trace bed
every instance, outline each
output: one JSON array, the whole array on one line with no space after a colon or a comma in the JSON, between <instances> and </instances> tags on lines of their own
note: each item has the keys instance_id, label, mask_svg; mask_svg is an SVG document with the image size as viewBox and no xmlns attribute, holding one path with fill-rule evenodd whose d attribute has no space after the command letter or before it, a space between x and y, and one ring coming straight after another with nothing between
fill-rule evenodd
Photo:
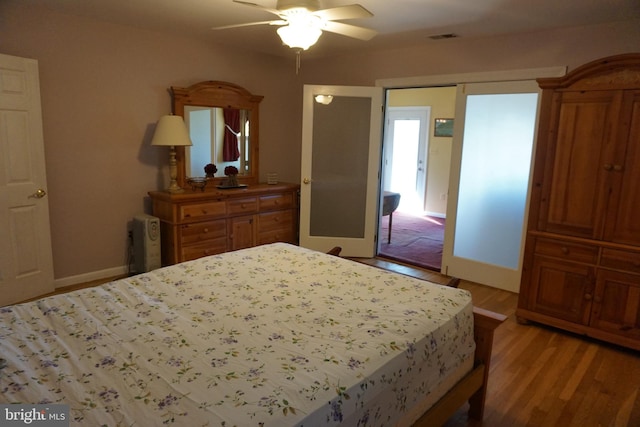
<instances>
[{"instance_id":1,"label":"bed","mask_svg":"<svg viewBox=\"0 0 640 427\"><path fill-rule=\"evenodd\" d=\"M71 425L116 425L139 426L168 424L198 426L385 426L441 423L467 399L471 403L470 416L482 418L493 331L505 317L473 308L468 291L441 286L326 254L283 243L276 243L194 260L95 287L0 309L0 403L69 404Z\"/></svg>"}]
</instances>

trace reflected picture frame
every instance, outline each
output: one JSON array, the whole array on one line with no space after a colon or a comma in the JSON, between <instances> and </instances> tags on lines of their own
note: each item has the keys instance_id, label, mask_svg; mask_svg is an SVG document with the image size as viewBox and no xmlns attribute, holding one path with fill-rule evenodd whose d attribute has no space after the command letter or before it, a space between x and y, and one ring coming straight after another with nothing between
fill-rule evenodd
<instances>
[{"instance_id":1,"label":"reflected picture frame","mask_svg":"<svg viewBox=\"0 0 640 427\"><path fill-rule=\"evenodd\" d=\"M453 137L453 130L454 118L436 118L434 121L434 137Z\"/></svg>"}]
</instances>

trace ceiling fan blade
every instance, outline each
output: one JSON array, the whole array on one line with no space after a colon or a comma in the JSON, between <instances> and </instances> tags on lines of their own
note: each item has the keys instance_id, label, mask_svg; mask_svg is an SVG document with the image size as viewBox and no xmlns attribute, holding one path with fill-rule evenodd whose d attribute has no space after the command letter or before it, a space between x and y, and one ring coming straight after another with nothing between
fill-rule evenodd
<instances>
[{"instance_id":1,"label":"ceiling fan blade","mask_svg":"<svg viewBox=\"0 0 640 427\"><path fill-rule=\"evenodd\" d=\"M373 17L373 14L362 6L357 4L350 5L320 10L315 11L314 14L328 21L339 20L366 18Z\"/></svg>"},{"instance_id":2,"label":"ceiling fan blade","mask_svg":"<svg viewBox=\"0 0 640 427\"><path fill-rule=\"evenodd\" d=\"M233 2L244 5L261 9L274 14L278 16L281 16L281 11L274 9L268 8L258 4L250 2L238 0L232 0Z\"/></svg>"},{"instance_id":3,"label":"ceiling fan blade","mask_svg":"<svg viewBox=\"0 0 640 427\"><path fill-rule=\"evenodd\" d=\"M245 27L249 26L264 25L266 24L271 25L286 25L287 23L286 21L280 20L273 20L271 21L263 21L247 23L239 24L225 25L227 26L212 27L212 30L221 30L235 28Z\"/></svg>"},{"instance_id":4,"label":"ceiling fan blade","mask_svg":"<svg viewBox=\"0 0 640 427\"><path fill-rule=\"evenodd\" d=\"M325 25L322 30L335 33L354 38L366 41L374 37L377 33L376 31L367 28L336 22L331 21L327 21Z\"/></svg>"}]
</instances>

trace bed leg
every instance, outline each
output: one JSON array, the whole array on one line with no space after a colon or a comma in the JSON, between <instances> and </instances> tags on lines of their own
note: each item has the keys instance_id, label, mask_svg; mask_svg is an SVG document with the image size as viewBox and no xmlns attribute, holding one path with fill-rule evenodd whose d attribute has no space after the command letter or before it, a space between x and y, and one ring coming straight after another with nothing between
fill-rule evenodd
<instances>
[{"instance_id":1,"label":"bed leg","mask_svg":"<svg viewBox=\"0 0 640 427\"><path fill-rule=\"evenodd\" d=\"M484 372L482 385L469 399L470 408L469 411L469 416L474 419L479 420L483 419L486 396L487 386L490 369L494 330L502 323L506 320L506 316L478 308L474 306L474 331L476 347L474 366L484 365Z\"/></svg>"}]
</instances>

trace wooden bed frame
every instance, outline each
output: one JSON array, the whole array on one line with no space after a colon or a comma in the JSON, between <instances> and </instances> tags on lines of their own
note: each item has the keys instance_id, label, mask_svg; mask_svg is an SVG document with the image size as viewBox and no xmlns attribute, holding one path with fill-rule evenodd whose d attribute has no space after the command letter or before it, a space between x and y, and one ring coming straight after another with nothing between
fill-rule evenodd
<instances>
[{"instance_id":1,"label":"wooden bed frame","mask_svg":"<svg viewBox=\"0 0 640 427\"><path fill-rule=\"evenodd\" d=\"M467 400L470 404L469 413L470 418L478 420L483 419L488 379L489 375L494 333L495 329L506 320L506 316L476 307L473 308L474 319L474 334L476 346L474 358L474 368L413 424L414 427L431 427L443 425Z\"/></svg>"},{"instance_id":2,"label":"wooden bed frame","mask_svg":"<svg viewBox=\"0 0 640 427\"><path fill-rule=\"evenodd\" d=\"M474 318L474 338L476 346L474 357L474 363L472 371L465 376L438 401L412 424L413 427L433 427L443 425L467 400L470 404L469 417L478 420L483 419L487 387L492 353L494 330L506 320L507 316L483 309L474 306L473 310ZM339 256L342 248L334 247L326 253L332 255ZM453 278L449 285L453 283L458 284L459 279Z\"/></svg>"}]
</instances>

